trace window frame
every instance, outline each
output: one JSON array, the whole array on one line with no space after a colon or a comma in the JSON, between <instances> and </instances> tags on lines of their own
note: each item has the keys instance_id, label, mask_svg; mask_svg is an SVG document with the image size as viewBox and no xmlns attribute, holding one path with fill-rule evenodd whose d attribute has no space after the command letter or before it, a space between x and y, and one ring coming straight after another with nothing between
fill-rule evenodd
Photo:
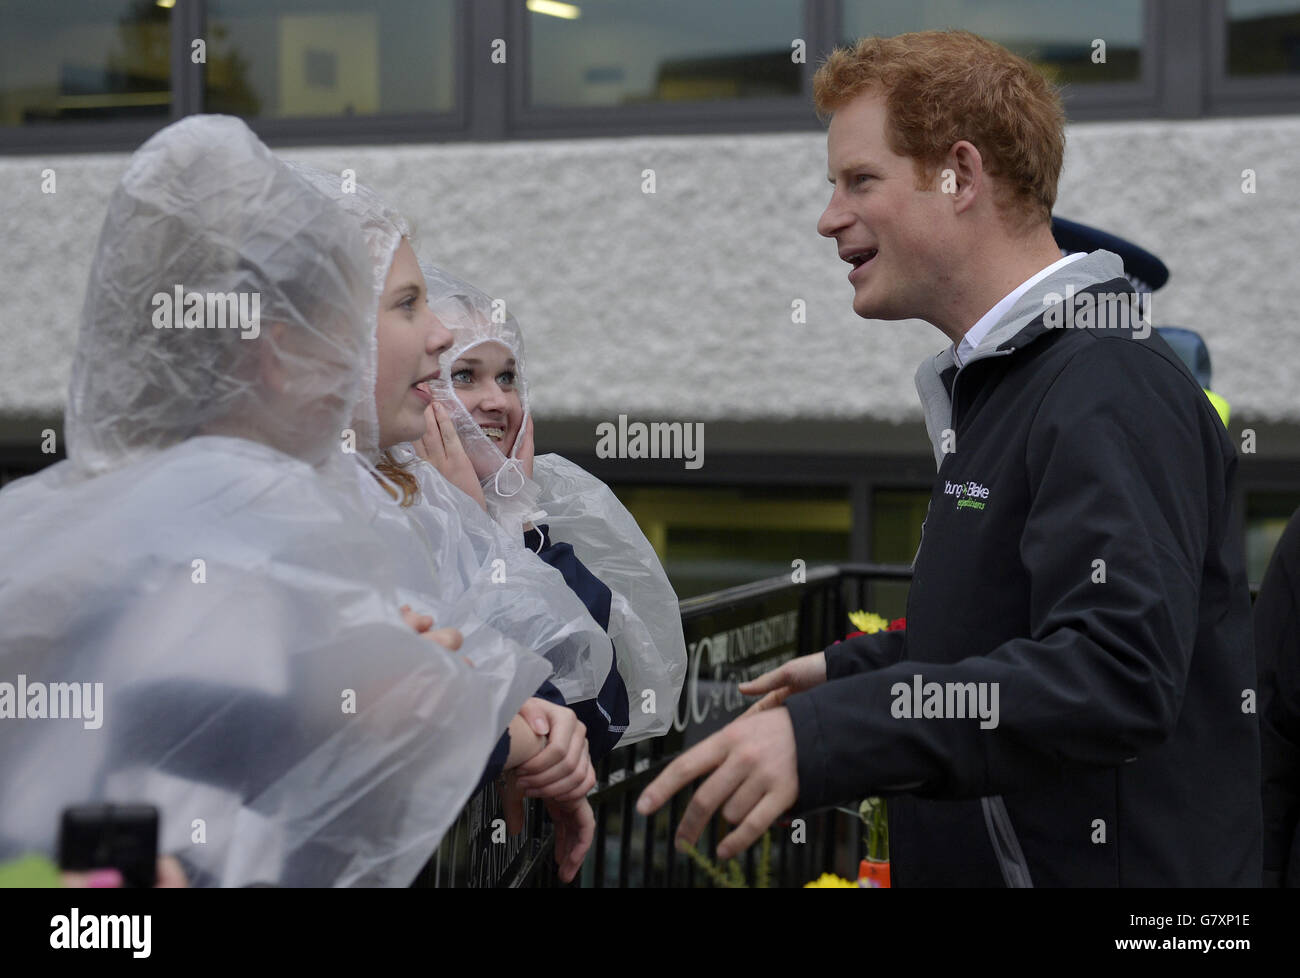
<instances>
[{"instance_id":1,"label":"window frame","mask_svg":"<svg viewBox=\"0 0 1300 978\"><path fill-rule=\"evenodd\" d=\"M1228 74L1227 60L1228 42L1228 13L1227 0L1205 0L1208 31L1204 72L1206 91L1206 114L1217 116L1242 116L1260 114L1291 113L1300 111L1300 73L1290 76L1235 77Z\"/></svg>"},{"instance_id":2,"label":"window frame","mask_svg":"<svg viewBox=\"0 0 1300 978\"><path fill-rule=\"evenodd\" d=\"M186 116L204 112L204 65L191 62L190 45L193 39L206 35L207 0L178 0L174 7L171 37L172 106L165 121L138 120L58 123L0 128L0 155L40 152L111 152L132 151L163 127ZM327 116L280 118L241 117L259 137L272 146L421 142L465 138L470 134L469 96L474 81L464 42L471 29L471 0L452 0L456 63L453 71L455 103L451 112L391 113L349 117Z\"/></svg>"},{"instance_id":3,"label":"window frame","mask_svg":"<svg viewBox=\"0 0 1300 978\"><path fill-rule=\"evenodd\" d=\"M816 131L823 128L811 106L811 79L818 63L838 44L843 15L842 0L803 0L803 30L809 54L802 70L803 92L787 97L596 107L538 107L529 105L530 16L522 0L454 0L455 107L450 111L344 117L332 116L245 120L269 146L357 145ZM1143 0L1145 44L1139 81L1065 87L1063 94L1069 122L1204 118L1300 112L1300 78L1231 78L1226 75L1227 0ZM207 0L177 0L172 31L172 108L168 119L54 123L0 129L0 154L129 152L166 124L203 110L203 65L191 64L189 41L204 34ZM507 41L506 64L493 64L487 54L496 38Z\"/></svg>"},{"instance_id":4,"label":"window frame","mask_svg":"<svg viewBox=\"0 0 1300 978\"><path fill-rule=\"evenodd\" d=\"M508 58L509 76L508 134L517 138L558 138L598 136L784 131L821 128L811 106L811 83L818 62L829 52L825 0L803 0L802 31L807 50L800 74L801 93L785 97L650 103L624 106L577 107L541 107L530 104L531 42L530 16L523 0L505 0L508 35L519 54Z\"/></svg>"}]
</instances>

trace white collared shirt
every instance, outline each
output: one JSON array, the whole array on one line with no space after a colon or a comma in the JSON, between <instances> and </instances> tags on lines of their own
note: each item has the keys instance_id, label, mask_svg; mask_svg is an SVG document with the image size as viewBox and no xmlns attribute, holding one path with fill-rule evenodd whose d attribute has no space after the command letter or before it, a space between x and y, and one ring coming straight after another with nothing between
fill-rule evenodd
<instances>
[{"instance_id":1,"label":"white collared shirt","mask_svg":"<svg viewBox=\"0 0 1300 978\"><path fill-rule=\"evenodd\" d=\"M1086 256L1086 252L1078 252L1063 257L1029 278L998 302L973 325L953 348L954 358L960 369L990 330L1005 316L1024 293L1044 278L1074 261Z\"/></svg>"}]
</instances>

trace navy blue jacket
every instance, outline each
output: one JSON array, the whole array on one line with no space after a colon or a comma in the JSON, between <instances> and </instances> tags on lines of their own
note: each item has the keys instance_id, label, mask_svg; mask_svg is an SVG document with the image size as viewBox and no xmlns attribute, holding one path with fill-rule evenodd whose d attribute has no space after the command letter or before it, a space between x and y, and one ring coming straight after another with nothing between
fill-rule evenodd
<instances>
[{"instance_id":1,"label":"navy blue jacket","mask_svg":"<svg viewBox=\"0 0 1300 978\"><path fill-rule=\"evenodd\" d=\"M615 660L596 698L570 705L586 727L592 763L597 765L616 745L629 724L629 697ZM582 600L592 617L602 628L608 632L612 597L610 590L581 563L570 544L550 541L548 525L526 532L525 543L545 562L558 570L571 590Z\"/></svg>"},{"instance_id":2,"label":"navy blue jacket","mask_svg":"<svg viewBox=\"0 0 1300 978\"><path fill-rule=\"evenodd\" d=\"M828 682L786 700L796 738L801 809L878 794L889 795L892 878L899 886L1259 886L1261 878L1260 740L1253 704L1256 681L1244 556L1231 514L1237 461L1234 446L1198 384L1163 339L1124 328L1048 328L1041 313L984 357L942 377L951 399L955 450L942 457L909 592L906 630L851 639L826 650ZM974 718L912 718L917 681L954 689L953 705L980 689L999 696L995 727ZM1097 293L1130 291L1120 278L1089 287Z\"/></svg>"},{"instance_id":3,"label":"navy blue jacket","mask_svg":"<svg viewBox=\"0 0 1300 978\"><path fill-rule=\"evenodd\" d=\"M596 698L569 705L585 726L592 763L597 764L615 747L628 726L630 706L627 691L616 664L612 663L611 668ZM525 532L525 544L545 562L558 570L571 590L581 599L593 618L603 629L608 630L612 597L610 590L583 565L569 544L550 542L547 525ZM508 758L510 742L508 731L503 733L489 760L479 784L480 789L500 775ZM547 681L535 695L560 705L567 705L555 686Z\"/></svg>"},{"instance_id":4,"label":"navy blue jacket","mask_svg":"<svg viewBox=\"0 0 1300 978\"><path fill-rule=\"evenodd\" d=\"M1300 887L1300 510L1290 520L1272 556L1253 610L1259 677L1259 701L1262 750L1262 798L1264 818L1264 886Z\"/></svg>"}]
</instances>

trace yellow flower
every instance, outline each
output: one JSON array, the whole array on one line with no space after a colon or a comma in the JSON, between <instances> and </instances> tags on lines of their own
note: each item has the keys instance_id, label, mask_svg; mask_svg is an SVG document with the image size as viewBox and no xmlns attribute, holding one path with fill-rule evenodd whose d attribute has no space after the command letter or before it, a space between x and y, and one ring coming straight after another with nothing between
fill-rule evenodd
<instances>
[{"instance_id":1,"label":"yellow flower","mask_svg":"<svg viewBox=\"0 0 1300 978\"><path fill-rule=\"evenodd\" d=\"M804 888L859 888L857 883L849 881L834 874L827 873L823 873L818 879L805 884Z\"/></svg>"},{"instance_id":2,"label":"yellow flower","mask_svg":"<svg viewBox=\"0 0 1300 978\"><path fill-rule=\"evenodd\" d=\"M877 614L859 610L848 615L850 621L857 630L869 634L888 629L889 624L888 620Z\"/></svg>"}]
</instances>

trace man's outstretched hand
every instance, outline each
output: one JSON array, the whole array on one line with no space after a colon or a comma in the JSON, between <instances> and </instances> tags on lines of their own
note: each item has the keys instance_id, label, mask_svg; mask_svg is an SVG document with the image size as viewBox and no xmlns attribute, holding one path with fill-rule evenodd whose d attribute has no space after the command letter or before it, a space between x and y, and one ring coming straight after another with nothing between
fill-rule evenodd
<instances>
[{"instance_id":1,"label":"man's outstretched hand","mask_svg":"<svg viewBox=\"0 0 1300 978\"><path fill-rule=\"evenodd\" d=\"M720 842L715 853L719 860L730 859L759 839L770 824L794 804L798 796L797 754L793 728L787 708L777 707L741 717L675 759L642 793L636 807L641 815L651 815L692 780L713 772L694 794L676 831L678 839L694 844L719 807L724 819L737 827Z\"/></svg>"},{"instance_id":2,"label":"man's outstretched hand","mask_svg":"<svg viewBox=\"0 0 1300 978\"><path fill-rule=\"evenodd\" d=\"M825 682L828 678L825 651L794 658L777 668L739 685L739 691L744 695L762 695L762 699L750 706L742 716L746 716L780 706L791 694L806 690Z\"/></svg>"}]
</instances>

